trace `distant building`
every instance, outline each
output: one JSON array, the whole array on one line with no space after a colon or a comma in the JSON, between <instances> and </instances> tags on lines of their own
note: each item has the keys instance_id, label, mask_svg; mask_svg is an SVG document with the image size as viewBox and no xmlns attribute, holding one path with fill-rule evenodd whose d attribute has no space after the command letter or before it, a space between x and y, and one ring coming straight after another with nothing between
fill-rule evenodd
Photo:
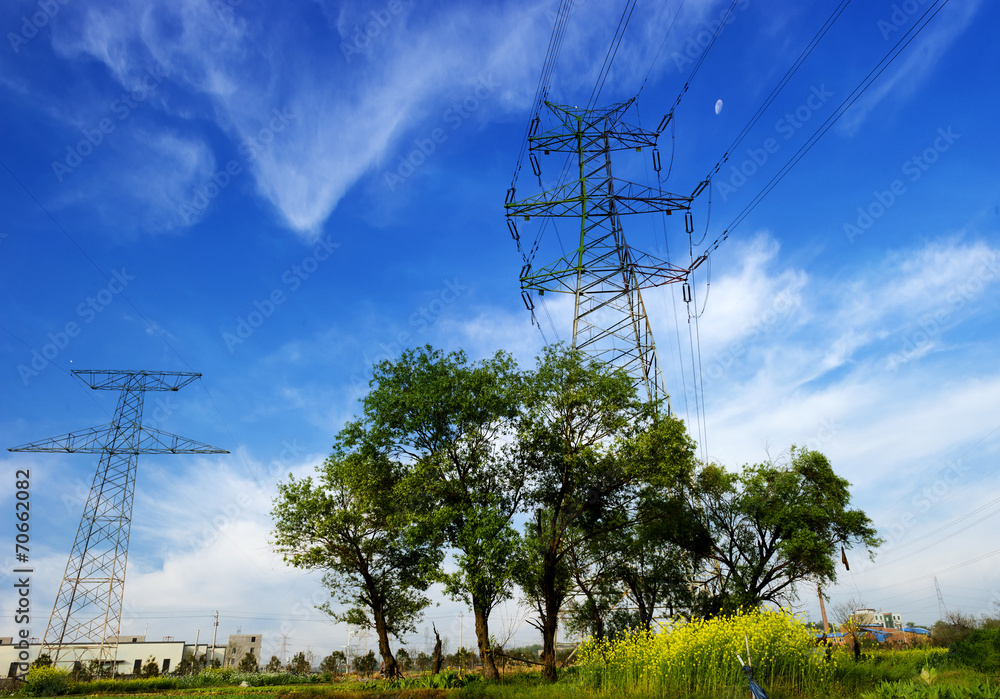
<instances>
[{"instance_id":1,"label":"distant building","mask_svg":"<svg viewBox=\"0 0 1000 699\"><path fill-rule=\"evenodd\" d=\"M117 657L115 664L115 675L138 674L151 658L155 659L161 675L173 672L184 657L205 657L209 663L217 660L222 666L235 667L248 651L260 658L262 639L262 634L247 635L232 634L225 645L212 646L206 643L190 644L167 637L161 641L146 641L143 635L118 635ZM24 645L20 645L11 637L0 637L0 673L6 672L5 677L23 676L31 662L37 659L42 647L39 639L31 639ZM82 650L82 654L70 653L58 662L57 667L72 669L74 665L73 657L80 657L85 664L89 658L96 658L98 646L85 644L68 644L76 650Z\"/></svg>"},{"instance_id":2,"label":"distant building","mask_svg":"<svg viewBox=\"0 0 1000 699\"><path fill-rule=\"evenodd\" d=\"M890 612L886 613L868 608L857 609L853 616L855 621L862 626L879 627L890 629L903 629L902 619L900 614Z\"/></svg>"},{"instance_id":3,"label":"distant building","mask_svg":"<svg viewBox=\"0 0 1000 699\"><path fill-rule=\"evenodd\" d=\"M260 634L252 635L240 634L236 635L230 634L228 642L225 651L225 656L223 662L223 667L237 667L248 652L252 654L256 659L259 668L262 664L261 658L262 638Z\"/></svg>"}]
</instances>

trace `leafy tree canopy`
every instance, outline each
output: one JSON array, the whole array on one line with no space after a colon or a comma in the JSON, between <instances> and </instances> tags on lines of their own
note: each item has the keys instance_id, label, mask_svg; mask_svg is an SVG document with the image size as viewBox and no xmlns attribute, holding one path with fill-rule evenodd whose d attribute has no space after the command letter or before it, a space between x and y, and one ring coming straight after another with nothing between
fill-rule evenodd
<instances>
[{"instance_id":1,"label":"leafy tree canopy","mask_svg":"<svg viewBox=\"0 0 1000 699\"><path fill-rule=\"evenodd\" d=\"M841 547L861 546L871 554L882 543L871 521L864 512L850 508L849 482L835 474L827 458L819 452L792 447L787 464L768 463L746 466L741 474L728 473L714 465L705 467L697 477L705 514L713 539L712 572L707 582L711 594L705 598L705 613L710 614L744 605L756 606L764 602L783 604L794 598L797 584L805 582L826 586L836 581L836 566L841 557Z\"/></svg>"}]
</instances>

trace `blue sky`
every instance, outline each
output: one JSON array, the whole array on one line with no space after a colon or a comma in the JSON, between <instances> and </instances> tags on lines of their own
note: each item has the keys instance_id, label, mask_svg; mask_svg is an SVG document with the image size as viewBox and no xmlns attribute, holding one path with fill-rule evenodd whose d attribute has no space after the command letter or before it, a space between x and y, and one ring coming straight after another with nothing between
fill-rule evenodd
<instances>
[{"instance_id":1,"label":"blue sky","mask_svg":"<svg viewBox=\"0 0 1000 699\"><path fill-rule=\"evenodd\" d=\"M548 295L533 328L516 281L522 262L506 228L503 208L555 18L557 2L334 2L13 0L0 7L0 187L3 314L0 338L0 430L5 448L109 421L116 396L89 391L69 373L73 369L136 368L202 372L204 378L175 394L147 396L146 423L231 450L231 456L144 458L136 488L123 632L206 638L212 609L221 610L220 632L263 631L273 652L285 632L289 650L324 653L347 643L347 630L319 618L319 577L286 567L267 545L274 483L289 473L306 474L329 452L336 431L356 412L372 363L425 342L480 358L505 348L528 366L546 341L570 340L572 301ZM856 553L831 594L834 604L853 598L927 624L938 618L935 573L948 606L979 615L1000 599L1000 556L995 554L1000 436L1000 368L997 363L1000 202L997 69L1000 8L984 0L951 0L737 227L693 277L702 315L694 329L675 286L644 294L672 402L710 458L734 469L805 444L825 452L889 542L872 565ZM659 142L663 162L674 162L664 189L687 196L705 178L833 10L834 2L739 2L710 53L703 46L730 3L709 0L639 2L600 94L600 105L637 97L628 121L653 129L680 94L696 60L705 59ZM851 3L693 204L695 231L709 243L728 228L934 1ZM13 471L31 468L37 635L41 637L96 465L94 456L3 453L2 507L13 511ZM582 106L590 97L625 3L576 2L552 73L551 101ZM631 217L624 225L631 246L663 257L688 251L682 218ZM616 176L655 186L650 151L615 154ZM444 600L426 615L458 645L461 606ZM513 603L493 620L527 643L537 636ZM543 237L538 259L559 255L557 226ZM689 332L700 339L700 377L695 381ZM538 191L527 166L518 179L519 195ZM543 179L555 178L563 161L541 157ZM800 607L818 619L814 595L804 589ZM14 596L3 587L0 608L12 611ZM13 548L0 554L9 574ZM464 641L474 636L466 613Z\"/></svg>"}]
</instances>

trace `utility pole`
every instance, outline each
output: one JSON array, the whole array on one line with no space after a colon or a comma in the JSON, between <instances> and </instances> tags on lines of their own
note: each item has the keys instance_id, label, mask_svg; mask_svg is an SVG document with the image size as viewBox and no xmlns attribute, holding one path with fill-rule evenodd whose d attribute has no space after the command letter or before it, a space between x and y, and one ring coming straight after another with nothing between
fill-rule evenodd
<instances>
[{"instance_id":1,"label":"utility pole","mask_svg":"<svg viewBox=\"0 0 1000 699\"><path fill-rule=\"evenodd\" d=\"M822 617L823 625L823 630L825 636L829 633L829 627L827 615L825 608L824 598L819 584L817 584L817 589Z\"/></svg>"},{"instance_id":2,"label":"utility pole","mask_svg":"<svg viewBox=\"0 0 1000 699\"><path fill-rule=\"evenodd\" d=\"M210 667L214 666L215 652L217 636L217 631L219 624L219 612L217 609L214 614L214 626L211 658L208 662L207 666Z\"/></svg>"},{"instance_id":3,"label":"utility pole","mask_svg":"<svg viewBox=\"0 0 1000 699\"><path fill-rule=\"evenodd\" d=\"M464 618L464 611L460 613L460 630L459 657L460 669L462 669L464 656L463 636Z\"/></svg>"}]
</instances>

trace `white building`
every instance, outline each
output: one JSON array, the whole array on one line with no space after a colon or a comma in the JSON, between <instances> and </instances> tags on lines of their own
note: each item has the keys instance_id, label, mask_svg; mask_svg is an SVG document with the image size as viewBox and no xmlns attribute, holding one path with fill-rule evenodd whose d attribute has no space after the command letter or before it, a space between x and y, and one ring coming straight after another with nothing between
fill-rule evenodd
<instances>
[{"instance_id":1,"label":"white building","mask_svg":"<svg viewBox=\"0 0 1000 699\"><path fill-rule=\"evenodd\" d=\"M870 608L865 608L856 610L854 617L857 622L864 626L881 627L891 629L902 629L903 625L901 615L897 613L877 611Z\"/></svg>"},{"instance_id":2,"label":"white building","mask_svg":"<svg viewBox=\"0 0 1000 699\"><path fill-rule=\"evenodd\" d=\"M251 652L260 660L262 634L248 635L232 634L225 645L212 646L206 643L190 644L167 637L161 641L147 641L143 635L124 635L118 637L117 656L115 663L115 674L120 675L138 674L150 660L156 663L161 674L166 674L174 671L183 658L205 656L209 663L216 660L224 667L236 667L247 651ZM40 639L32 638L20 642L12 637L0 637L0 671L3 677L12 677L25 674L32 661L36 660L42 648ZM56 666L72 670L76 657L85 663L97 656L98 646L83 644L68 644L71 651L60 658Z\"/></svg>"}]
</instances>

